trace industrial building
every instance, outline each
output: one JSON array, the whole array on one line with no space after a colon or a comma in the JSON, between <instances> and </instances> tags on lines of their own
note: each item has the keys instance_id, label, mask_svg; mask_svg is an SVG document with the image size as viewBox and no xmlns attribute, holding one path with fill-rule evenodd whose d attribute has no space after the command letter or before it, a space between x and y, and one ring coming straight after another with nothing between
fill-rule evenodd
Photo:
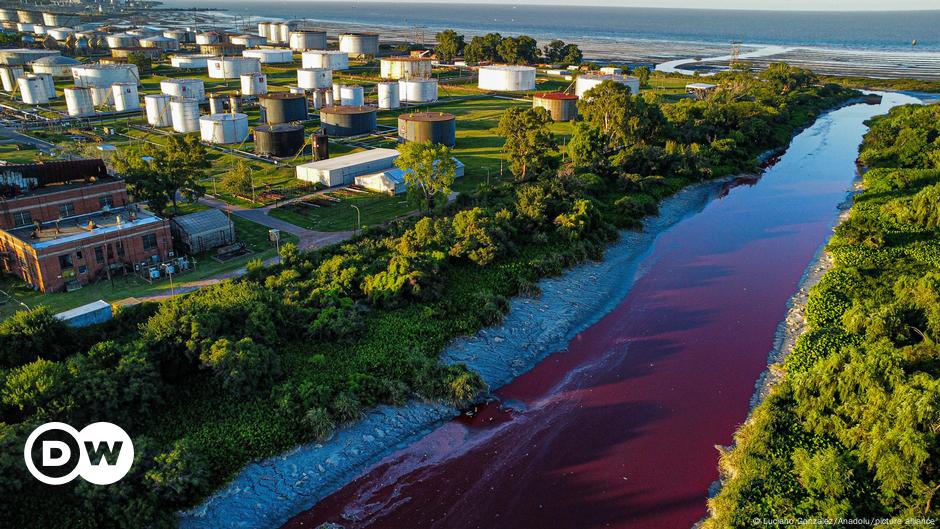
<instances>
[{"instance_id":1,"label":"industrial building","mask_svg":"<svg viewBox=\"0 0 940 529\"><path fill-rule=\"evenodd\" d=\"M195 254L202 253L217 248L230 245L235 242L235 232L234 225L229 216L217 209L211 208L206 210L173 218L170 222L171 233L178 248L182 253Z\"/></svg>"},{"instance_id":2,"label":"industrial building","mask_svg":"<svg viewBox=\"0 0 940 529\"><path fill-rule=\"evenodd\" d=\"M407 190L408 186L406 175L409 171L403 170L398 167L370 174L359 176L355 178L355 184L371 191L396 195L404 194ZM465 172L465 168L464 164L455 158L452 158L455 164L455 177L462 177Z\"/></svg>"},{"instance_id":3,"label":"industrial building","mask_svg":"<svg viewBox=\"0 0 940 529\"><path fill-rule=\"evenodd\" d=\"M6 166L0 167L0 246L0 269L20 277L28 284L44 292L51 292L90 282L100 277L152 263L159 263L172 256L170 232L166 221L129 203L124 180L109 175L101 159L80 161Z\"/></svg>"},{"instance_id":4,"label":"industrial building","mask_svg":"<svg viewBox=\"0 0 940 529\"><path fill-rule=\"evenodd\" d=\"M297 178L304 181L321 184L328 187L354 184L355 177L387 170L393 168L399 153L396 149L379 148L346 155L339 157L302 164L296 167Z\"/></svg>"}]
</instances>

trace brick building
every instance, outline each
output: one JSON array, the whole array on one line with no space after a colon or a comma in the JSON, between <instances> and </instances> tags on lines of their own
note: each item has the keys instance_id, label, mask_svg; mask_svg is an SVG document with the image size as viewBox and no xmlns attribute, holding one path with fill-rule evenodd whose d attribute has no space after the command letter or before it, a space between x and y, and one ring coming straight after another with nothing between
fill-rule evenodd
<instances>
[{"instance_id":1,"label":"brick building","mask_svg":"<svg viewBox=\"0 0 940 529\"><path fill-rule=\"evenodd\" d=\"M84 284L103 277L132 270L142 265L159 263L172 256L172 241L167 221L129 203L124 180L109 175L101 160L83 160L76 162L55 162L39 164L0 166L0 270L15 274L31 285L44 292L59 291L72 284Z\"/></svg>"}]
</instances>

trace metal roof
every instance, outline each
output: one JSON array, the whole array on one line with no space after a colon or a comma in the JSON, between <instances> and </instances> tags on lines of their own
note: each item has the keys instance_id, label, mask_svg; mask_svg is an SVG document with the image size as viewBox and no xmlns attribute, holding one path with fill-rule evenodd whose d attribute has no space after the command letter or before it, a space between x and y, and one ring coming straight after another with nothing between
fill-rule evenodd
<instances>
[{"instance_id":1,"label":"metal roof","mask_svg":"<svg viewBox=\"0 0 940 529\"><path fill-rule=\"evenodd\" d=\"M299 167L322 170L333 170L374 161L397 157L399 153L396 149L378 148L319 161L303 164Z\"/></svg>"},{"instance_id":2,"label":"metal roof","mask_svg":"<svg viewBox=\"0 0 940 529\"><path fill-rule=\"evenodd\" d=\"M185 232L191 235L199 234L211 231L217 231L221 229L227 229L231 226L231 221L225 213L215 208L211 208L206 210L173 218L172 222Z\"/></svg>"}]
</instances>

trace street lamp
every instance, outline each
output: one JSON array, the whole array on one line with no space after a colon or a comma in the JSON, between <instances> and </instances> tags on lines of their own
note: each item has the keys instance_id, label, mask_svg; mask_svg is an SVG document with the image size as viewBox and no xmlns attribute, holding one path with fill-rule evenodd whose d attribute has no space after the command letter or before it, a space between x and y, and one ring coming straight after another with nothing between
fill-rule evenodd
<instances>
[{"instance_id":1,"label":"street lamp","mask_svg":"<svg viewBox=\"0 0 940 529\"><path fill-rule=\"evenodd\" d=\"M361 220L360 209L355 205L350 204L352 205L350 206L355 209L357 213L356 232L357 236L359 234L360 228L360 218Z\"/></svg>"}]
</instances>

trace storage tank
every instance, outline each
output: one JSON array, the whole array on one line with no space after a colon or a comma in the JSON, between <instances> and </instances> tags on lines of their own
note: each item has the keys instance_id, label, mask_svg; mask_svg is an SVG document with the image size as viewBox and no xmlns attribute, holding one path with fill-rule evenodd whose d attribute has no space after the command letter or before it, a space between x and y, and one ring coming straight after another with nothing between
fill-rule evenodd
<instances>
[{"instance_id":1,"label":"storage tank","mask_svg":"<svg viewBox=\"0 0 940 529\"><path fill-rule=\"evenodd\" d=\"M200 33L196 35L196 44L202 45L213 44L217 44L223 42L223 34L215 31Z\"/></svg>"},{"instance_id":2,"label":"storage tank","mask_svg":"<svg viewBox=\"0 0 940 529\"><path fill-rule=\"evenodd\" d=\"M353 136L371 133L377 128L376 111L374 107L366 106L331 106L320 109L321 129L331 136Z\"/></svg>"},{"instance_id":3,"label":"storage tank","mask_svg":"<svg viewBox=\"0 0 940 529\"><path fill-rule=\"evenodd\" d=\"M279 92L266 94L259 97L259 104L261 107L261 120L268 124L272 124L306 120L308 117L306 97L304 95Z\"/></svg>"},{"instance_id":4,"label":"storage tank","mask_svg":"<svg viewBox=\"0 0 940 529\"><path fill-rule=\"evenodd\" d=\"M311 90L327 88L331 87L333 77L332 70L324 68L302 68L297 70L297 78L298 86L302 88Z\"/></svg>"},{"instance_id":5,"label":"storage tank","mask_svg":"<svg viewBox=\"0 0 940 529\"><path fill-rule=\"evenodd\" d=\"M555 122L564 122L576 120L578 115L577 104L578 96L561 92L537 93L533 98L533 108L541 107L547 110Z\"/></svg>"},{"instance_id":6,"label":"storage tank","mask_svg":"<svg viewBox=\"0 0 940 529\"><path fill-rule=\"evenodd\" d=\"M237 91L229 94L229 109L231 113L236 113L241 111L241 96Z\"/></svg>"},{"instance_id":7,"label":"storage tank","mask_svg":"<svg viewBox=\"0 0 940 529\"><path fill-rule=\"evenodd\" d=\"M169 103L172 126L174 131L181 133L186 133L195 132L200 130L199 117L199 108L198 103L195 99L181 98L171 98Z\"/></svg>"},{"instance_id":8,"label":"storage tank","mask_svg":"<svg viewBox=\"0 0 940 529\"><path fill-rule=\"evenodd\" d=\"M244 46L228 43L214 43L212 44L203 44L198 46L200 54L206 54L218 57L239 57L245 48Z\"/></svg>"},{"instance_id":9,"label":"storage tank","mask_svg":"<svg viewBox=\"0 0 940 529\"><path fill-rule=\"evenodd\" d=\"M403 114L398 117L398 136L402 141L411 142L422 142L426 141L451 147L455 146L456 136L456 119L453 114L437 112L425 112L421 113Z\"/></svg>"},{"instance_id":10,"label":"storage tank","mask_svg":"<svg viewBox=\"0 0 940 529\"><path fill-rule=\"evenodd\" d=\"M165 37L161 35L142 38L139 41L141 47L148 48L156 48L164 51L175 50L179 49L179 43L176 39Z\"/></svg>"},{"instance_id":11,"label":"storage tank","mask_svg":"<svg viewBox=\"0 0 940 529\"><path fill-rule=\"evenodd\" d=\"M536 71L534 67L513 65L493 65L480 67L478 71L478 87L483 90L500 91L520 91L535 90L535 85Z\"/></svg>"},{"instance_id":12,"label":"storage tank","mask_svg":"<svg viewBox=\"0 0 940 529\"><path fill-rule=\"evenodd\" d=\"M251 57L218 57L207 60L208 74L210 78L221 79L238 79L242 74L251 73L259 73L261 70L259 59Z\"/></svg>"},{"instance_id":13,"label":"storage tank","mask_svg":"<svg viewBox=\"0 0 940 529\"><path fill-rule=\"evenodd\" d=\"M379 46L379 35L374 33L348 33L339 35L339 50L353 56L359 57L368 56L374 56L378 54Z\"/></svg>"},{"instance_id":14,"label":"storage tank","mask_svg":"<svg viewBox=\"0 0 940 529\"><path fill-rule=\"evenodd\" d=\"M47 30L47 35L48 35L57 41L62 42L66 40L69 36L74 35L74 31L70 28L60 27L55 27Z\"/></svg>"},{"instance_id":15,"label":"storage tank","mask_svg":"<svg viewBox=\"0 0 940 529\"><path fill-rule=\"evenodd\" d=\"M105 38L108 48L121 48L137 46L138 42L137 37L124 33L106 35Z\"/></svg>"},{"instance_id":16,"label":"storage tank","mask_svg":"<svg viewBox=\"0 0 940 529\"><path fill-rule=\"evenodd\" d=\"M139 38L137 39L160 35L162 31L155 28L145 27L137 27L126 31L127 34Z\"/></svg>"},{"instance_id":17,"label":"storage tank","mask_svg":"<svg viewBox=\"0 0 940 529\"><path fill-rule=\"evenodd\" d=\"M344 106L362 106L364 103L364 91L362 86L356 85L341 85L340 90L340 104Z\"/></svg>"},{"instance_id":18,"label":"storage tank","mask_svg":"<svg viewBox=\"0 0 940 529\"><path fill-rule=\"evenodd\" d=\"M118 83L132 83L139 84L140 76L137 65L132 64L113 64L109 65L93 64L72 67L72 76L76 86L86 86L109 87L113 84Z\"/></svg>"},{"instance_id":19,"label":"storage tank","mask_svg":"<svg viewBox=\"0 0 940 529\"><path fill-rule=\"evenodd\" d=\"M431 77L432 71L432 63L431 59L410 57L392 57L380 59L380 74L383 79L393 80L406 79L427 79Z\"/></svg>"},{"instance_id":20,"label":"storage tank","mask_svg":"<svg viewBox=\"0 0 940 529\"><path fill-rule=\"evenodd\" d=\"M0 49L0 65L13 66L22 66L43 57L52 56L60 56L59 50L38 49L24 48L15 48L13 49Z\"/></svg>"},{"instance_id":21,"label":"storage tank","mask_svg":"<svg viewBox=\"0 0 940 529\"><path fill-rule=\"evenodd\" d=\"M308 91L308 90L298 86L292 85L288 85L288 91L292 94L302 94L306 95Z\"/></svg>"},{"instance_id":22,"label":"storage tank","mask_svg":"<svg viewBox=\"0 0 940 529\"><path fill-rule=\"evenodd\" d=\"M270 30L273 23L267 22L260 22L258 25L258 35L266 39L266 41L271 42L270 35Z\"/></svg>"},{"instance_id":23,"label":"storage tank","mask_svg":"<svg viewBox=\"0 0 940 529\"><path fill-rule=\"evenodd\" d=\"M278 43L289 44L290 37L290 33L295 30L299 26L298 22L294 21L288 21L280 24L278 28Z\"/></svg>"},{"instance_id":24,"label":"storage tank","mask_svg":"<svg viewBox=\"0 0 940 529\"><path fill-rule=\"evenodd\" d=\"M297 124L281 123L272 125L264 124L259 125L254 128L254 150L255 154L282 158L296 156L305 143L304 126Z\"/></svg>"},{"instance_id":25,"label":"storage tank","mask_svg":"<svg viewBox=\"0 0 940 529\"><path fill-rule=\"evenodd\" d=\"M334 82L332 85L331 90L333 98L338 103L341 98L341 90L342 84L338 82Z\"/></svg>"},{"instance_id":26,"label":"storage tank","mask_svg":"<svg viewBox=\"0 0 940 529\"><path fill-rule=\"evenodd\" d=\"M277 48L279 49L264 49L246 50L242 52L242 57L249 57L258 59L261 64L280 64L293 62L293 56L291 50Z\"/></svg>"},{"instance_id":27,"label":"storage tank","mask_svg":"<svg viewBox=\"0 0 940 529\"><path fill-rule=\"evenodd\" d=\"M171 96L176 97L194 99L201 102L205 97L205 92L204 83L201 79L183 78L178 78L164 80L160 82L161 93Z\"/></svg>"},{"instance_id":28,"label":"storage tank","mask_svg":"<svg viewBox=\"0 0 940 529\"><path fill-rule=\"evenodd\" d=\"M170 57L170 65L177 68L192 69L199 69L208 68L208 60L215 57L213 55L205 54L195 54L191 55L174 55Z\"/></svg>"},{"instance_id":29,"label":"storage tank","mask_svg":"<svg viewBox=\"0 0 940 529\"><path fill-rule=\"evenodd\" d=\"M43 12L42 15L43 24L53 27L70 26L78 25L80 21L79 15L70 13Z\"/></svg>"},{"instance_id":30,"label":"storage tank","mask_svg":"<svg viewBox=\"0 0 940 529\"><path fill-rule=\"evenodd\" d=\"M15 10L4 8L0 8L0 21L6 22L8 21L17 22L18 18Z\"/></svg>"},{"instance_id":31,"label":"storage tank","mask_svg":"<svg viewBox=\"0 0 940 529\"><path fill-rule=\"evenodd\" d=\"M149 125L159 128L169 127L172 123L172 118L170 112L170 96L159 94L148 94L144 96L147 121Z\"/></svg>"},{"instance_id":32,"label":"storage tank","mask_svg":"<svg viewBox=\"0 0 940 529\"><path fill-rule=\"evenodd\" d=\"M91 94L93 105L97 107L106 106L110 106L113 101L110 86L103 87L91 86L89 88Z\"/></svg>"},{"instance_id":33,"label":"storage tank","mask_svg":"<svg viewBox=\"0 0 940 529\"><path fill-rule=\"evenodd\" d=\"M42 24L42 17L41 12L37 12L21 9L16 11L19 22L28 23L33 23Z\"/></svg>"},{"instance_id":34,"label":"storage tank","mask_svg":"<svg viewBox=\"0 0 940 529\"><path fill-rule=\"evenodd\" d=\"M218 114L224 112L224 96L217 94L210 94L208 97L209 114Z\"/></svg>"},{"instance_id":35,"label":"storage tank","mask_svg":"<svg viewBox=\"0 0 940 529\"><path fill-rule=\"evenodd\" d=\"M310 98L314 108L318 110L324 107L333 106L334 102L333 93L331 89L320 89L318 90L313 90L310 95Z\"/></svg>"},{"instance_id":36,"label":"storage tank","mask_svg":"<svg viewBox=\"0 0 940 529\"><path fill-rule=\"evenodd\" d=\"M637 77L607 74L585 74L577 77L575 84L575 94L579 97L583 97L586 92L606 81L610 81L621 84L629 88L631 94L636 95L640 93L640 81Z\"/></svg>"},{"instance_id":37,"label":"storage tank","mask_svg":"<svg viewBox=\"0 0 940 529\"><path fill-rule=\"evenodd\" d=\"M35 33L37 28L41 26L36 25L36 24L20 22L16 24L16 30L21 33Z\"/></svg>"},{"instance_id":38,"label":"storage tank","mask_svg":"<svg viewBox=\"0 0 940 529\"><path fill-rule=\"evenodd\" d=\"M55 82L53 77L51 74L43 73L35 73L31 74L26 74L26 77L31 77L40 79L43 85L47 99L55 99L57 96Z\"/></svg>"},{"instance_id":39,"label":"storage tank","mask_svg":"<svg viewBox=\"0 0 940 529\"><path fill-rule=\"evenodd\" d=\"M251 95L256 96L268 93L267 74L259 73L242 74L240 77L241 92L245 95Z\"/></svg>"},{"instance_id":40,"label":"storage tank","mask_svg":"<svg viewBox=\"0 0 940 529\"><path fill-rule=\"evenodd\" d=\"M410 80L399 80L399 92L400 100L404 102L419 103L435 102L438 98L438 83L436 79L420 80L412 79Z\"/></svg>"},{"instance_id":41,"label":"storage tank","mask_svg":"<svg viewBox=\"0 0 940 529\"><path fill-rule=\"evenodd\" d=\"M324 68L332 70L347 70L349 67L349 56L344 52L333 50L313 50L302 53L302 68Z\"/></svg>"},{"instance_id":42,"label":"storage tank","mask_svg":"<svg viewBox=\"0 0 940 529\"><path fill-rule=\"evenodd\" d=\"M199 128L202 141L215 144L238 144L243 142L248 136L248 118L246 114L238 113L219 113L203 116L199 118Z\"/></svg>"},{"instance_id":43,"label":"storage tank","mask_svg":"<svg viewBox=\"0 0 940 529\"><path fill-rule=\"evenodd\" d=\"M43 81L38 78L30 76L31 77L21 77L17 79L18 88L23 103L32 105L47 104L49 101Z\"/></svg>"},{"instance_id":44,"label":"storage tank","mask_svg":"<svg viewBox=\"0 0 940 529\"><path fill-rule=\"evenodd\" d=\"M244 46L247 48L254 48L262 45L266 43L266 38L258 35L246 34L233 36L228 40L233 44Z\"/></svg>"},{"instance_id":45,"label":"storage tank","mask_svg":"<svg viewBox=\"0 0 940 529\"><path fill-rule=\"evenodd\" d=\"M290 32L289 37L289 47L293 50L297 51L318 50L322 50L327 48L327 35L325 31L313 30L298 30Z\"/></svg>"},{"instance_id":46,"label":"storage tank","mask_svg":"<svg viewBox=\"0 0 940 529\"><path fill-rule=\"evenodd\" d=\"M31 68L34 73L40 73L53 75L55 77L67 77L71 78L71 71L72 67L81 63L73 58L57 55L53 56L43 57L35 60L30 63Z\"/></svg>"},{"instance_id":47,"label":"storage tank","mask_svg":"<svg viewBox=\"0 0 940 529\"><path fill-rule=\"evenodd\" d=\"M69 116L77 117L93 115L95 113L90 88L84 87L67 87L63 90L67 108L67 112Z\"/></svg>"},{"instance_id":48,"label":"storage tank","mask_svg":"<svg viewBox=\"0 0 940 529\"><path fill-rule=\"evenodd\" d=\"M140 107L137 85L132 83L116 83L111 88L115 111L122 112L127 111L138 110Z\"/></svg>"},{"instance_id":49,"label":"storage tank","mask_svg":"<svg viewBox=\"0 0 940 529\"><path fill-rule=\"evenodd\" d=\"M0 82L2 82L3 91L11 92L18 88L17 83L17 79L24 77L25 73L23 68L19 66L8 66L0 68Z\"/></svg>"},{"instance_id":50,"label":"storage tank","mask_svg":"<svg viewBox=\"0 0 940 529\"><path fill-rule=\"evenodd\" d=\"M193 43L195 40L195 33L191 31L184 29L171 29L163 31L162 35L165 37L171 38L176 40L180 43Z\"/></svg>"},{"instance_id":51,"label":"storage tank","mask_svg":"<svg viewBox=\"0 0 940 529\"><path fill-rule=\"evenodd\" d=\"M162 57L163 51L162 49L153 47L149 48L140 46L132 46L134 47L118 48L110 48L111 57L127 59L133 56L139 55L154 60L158 60Z\"/></svg>"},{"instance_id":52,"label":"storage tank","mask_svg":"<svg viewBox=\"0 0 940 529\"><path fill-rule=\"evenodd\" d=\"M377 83L378 95L378 107L381 109L395 109L400 108L399 83L393 81L391 82L383 82Z\"/></svg>"},{"instance_id":53,"label":"storage tank","mask_svg":"<svg viewBox=\"0 0 940 529\"><path fill-rule=\"evenodd\" d=\"M329 137L324 130L321 130L311 136L311 146L312 156L315 161L319 161L329 159Z\"/></svg>"}]
</instances>

